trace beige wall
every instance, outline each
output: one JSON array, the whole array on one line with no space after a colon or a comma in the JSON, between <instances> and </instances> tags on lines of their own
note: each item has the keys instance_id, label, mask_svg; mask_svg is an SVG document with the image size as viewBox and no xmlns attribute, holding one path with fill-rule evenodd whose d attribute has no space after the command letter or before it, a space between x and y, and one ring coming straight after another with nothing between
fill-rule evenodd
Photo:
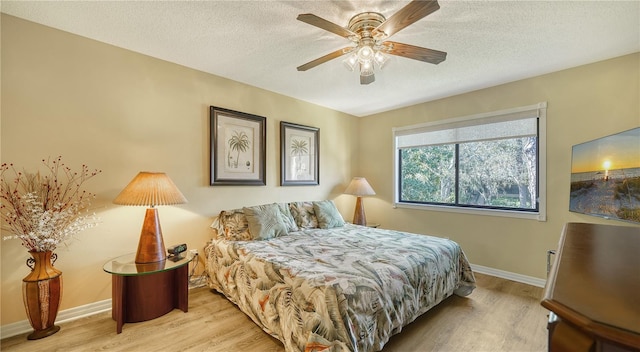
<instances>
[{"instance_id":1,"label":"beige wall","mask_svg":"<svg viewBox=\"0 0 640 352\"><path fill-rule=\"evenodd\" d=\"M102 174L86 183L86 188L98 196L92 207L101 219L100 226L84 232L67 248L59 248L56 267L63 271L64 287L62 310L111 298L111 277L102 270L103 264L111 258L135 251L145 208L117 206L110 202L139 171L163 171L168 173L190 202L186 205L159 208L166 245L186 242L190 248L201 248L210 236L209 225L219 210L269 202L334 198L345 217L351 216L354 198L341 195L352 175L358 118L270 92L11 17L2 14L2 53L1 160L29 168L37 167L42 158L60 156L72 167L80 167L83 163L102 170ZM209 108L210 104L267 117L267 186L209 187ZM320 128L320 186L279 187L279 121L293 122ZM26 319L21 296L21 279L29 273L24 261L30 256L18 241L1 241L1 325Z\"/></svg>"},{"instance_id":2,"label":"beige wall","mask_svg":"<svg viewBox=\"0 0 640 352\"><path fill-rule=\"evenodd\" d=\"M632 226L627 223L602 219L569 212L570 159L572 145L640 126L640 53L618 58L519 81L452 97L366 117L367 132L362 135L358 146L360 163L359 174L366 177L378 194L374 198L366 198L367 220L380 223L384 227L448 237L460 243L472 263L529 276L544 278L546 274L546 250L556 248L563 225L567 222L589 222ZM531 220L448 213L401 208L393 209L392 128L397 127L530 105L547 101L547 222Z\"/></svg>"}]
</instances>

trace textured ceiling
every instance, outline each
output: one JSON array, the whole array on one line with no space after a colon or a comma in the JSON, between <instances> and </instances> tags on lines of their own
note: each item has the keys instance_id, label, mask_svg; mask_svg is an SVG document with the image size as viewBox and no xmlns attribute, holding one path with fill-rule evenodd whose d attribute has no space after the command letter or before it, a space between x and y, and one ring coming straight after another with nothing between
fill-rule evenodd
<instances>
[{"instance_id":1,"label":"textured ceiling","mask_svg":"<svg viewBox=\"0 0 640 352\"><path fill-rule=\"evenodd\" d=\"M346 39L296 20L298 14L311 13L345 27L352 16L363 11L377 11L388 17L406 5L408 1L59 1L4 1L0 3L2 12L18 17L285 95L358 116L380 112L640 51L640 1L440 1L441 9L390 37L395 41L448 52L447 60L438 65L392 56L382 71L376 71L376 82L366 86L360 86L358 73L347 71L340 57L305 72L297 72L297 66L348 45Z\"/></svg>"}]
</instances>

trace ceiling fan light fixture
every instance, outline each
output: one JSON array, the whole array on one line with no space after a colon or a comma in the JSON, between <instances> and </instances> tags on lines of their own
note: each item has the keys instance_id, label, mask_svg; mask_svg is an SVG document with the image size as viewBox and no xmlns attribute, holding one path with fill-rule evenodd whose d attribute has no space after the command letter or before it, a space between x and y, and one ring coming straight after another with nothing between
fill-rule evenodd
<instances>
[{"instance_id":1,"label":"ceiling fan light fixture","mask_svg":"<svg viewBox=\"0 0 640 352\"><path fill-rule=\"evenodd\" d=\"M343 62L349 71L354 71L358 62L358 59L357 54L353 53L354 54L349 55Z\"/></svg>"},{"instance_id":2,"label":"ceiling fan light fixture","mask_svg":"<svg viewBox=\"0 0 640 352\"><path fill-rule=\"evenodd\" d=\"M363 45L357 52L358 59L362 62L365 61L370 61L374 56L374 51L371 47L367 45Z\"/></svg>"},{"instance_id":3,"label":"ceiling fan light fixture","mask_svg":"<svg viewBox=\"0 0 640 352\"><path fill-rule=\"evenodd\" d=\"M382 69L385 64L388 60L389 59L388 55L385 54L380 51L376 51L374 56L374 60L380 69Z\"/></svg>"},{"instance_id":4,"label":"ceiling fan light fixture","mask_svg":"<svg viewBox=\"0 0 640 352\"><path fill-rule=\"evenodd\" d=\"M360 76L370 76L374 74L374 72L373 63L370 61L363 63L360 64Z\"/></svg>"}]
</instances>

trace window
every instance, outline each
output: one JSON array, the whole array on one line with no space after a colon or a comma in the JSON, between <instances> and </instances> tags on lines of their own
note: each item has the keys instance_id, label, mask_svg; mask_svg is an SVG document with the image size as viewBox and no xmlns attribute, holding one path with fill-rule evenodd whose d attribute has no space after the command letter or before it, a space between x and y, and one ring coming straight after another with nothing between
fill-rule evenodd
<instances>
[{"instance_id":1,"label":"window","mask_svg":"<svg viewBox=\"0 0 640 352\"><path fill-rule=\"evenodd\" d=\"M536 105L418 125L393 129L395 153L395 206L424 207L436 210L467 212L545 220L545 169L545 132L546 102Z\"/></svg>"}]
</instances>

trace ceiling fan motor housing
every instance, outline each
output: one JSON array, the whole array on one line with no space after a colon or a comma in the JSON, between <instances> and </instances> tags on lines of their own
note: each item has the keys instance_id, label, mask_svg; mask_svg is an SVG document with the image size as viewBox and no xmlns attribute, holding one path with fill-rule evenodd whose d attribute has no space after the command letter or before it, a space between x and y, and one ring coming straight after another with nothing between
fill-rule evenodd
<instances>
[{"instance_id":1,"label":"ceiling fan motor housing","mask_svg":"<svg viewBox=\"0 0 640 352\"><path fill-rule=\"evenodd\" d=\"M376 12L365 12L356 15L351 18L348 25L348 29L357 34L358 34L359 38L355 38L356 43L360 39L381 40L385 38L373 38L373 30L387 19L381 14ZM382 37L385 34L381 33Z\"/></svg>"}]
</instances>

